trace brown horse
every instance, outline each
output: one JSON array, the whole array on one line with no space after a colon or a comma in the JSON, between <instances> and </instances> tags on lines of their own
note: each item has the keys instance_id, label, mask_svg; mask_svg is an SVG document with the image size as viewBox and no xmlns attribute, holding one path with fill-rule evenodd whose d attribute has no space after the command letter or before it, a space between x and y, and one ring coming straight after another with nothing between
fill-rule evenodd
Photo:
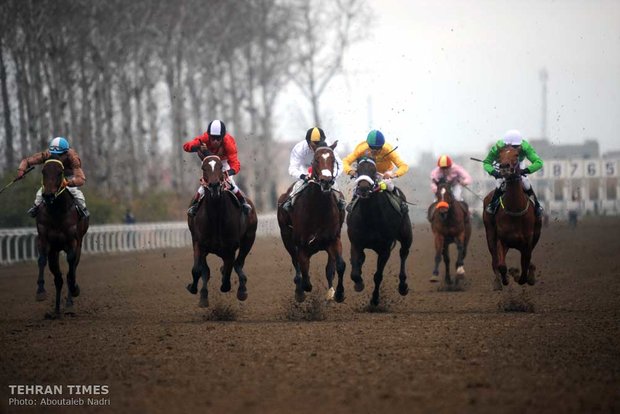
<instances>
[{"instance_id":1,"label":"brown horse","mask_svg":"<svg viewBox=\"0 0 620 414\"><path fill-rule=\"evenodd\" d=\"M409 215L396 210L389 199L386 191L379 191L379 185L376 181L377 170L374 160L366 158L358 161L355 191L358 197L357 204L347 217L347 230L351 245L351 278L355 284L355 290L359 292L365 288L362 277L362 269L365 259L364 249L372 249L378 254L377 267L373 277L375 285L370 303L376 307L379 303L379 292L383 277L383 272L396 241L400 241L400 254L399 293L404 296L408 293L407 277L405 265L412 242L412 227Z\"/></svg>"},{"instance_id":2,"label":"brown horse","mask_svg":"<svg viewBox=\"0 0 620 414\"><path fill-rule=\"evenodd\" d=\"M49 260L49 268L54 276L54 282L56 289L55 314L60 315L60 299L63 283L59 262L59 252L64 250L69 267L67 274L68 292L66 302L66 313L72 313L73 298L79 296L80 289L76 281L76 270L80 260L83 235L87 232L89 224L89 217L81 218L76 208L74 199L66 189L63 163L56 159L48 159L42 167L43 205L36 217L36 222L38 234L37 245L39 254L38 263L39 271L36 299L40 301L45 300L46 294L44 287L44 269Z\"/></svg>"},{"instance_id":3,"label":"brown horse","mask_svg":"<svg viewBox=\"0 0 620 414\"><path fill-rule=\"evenodd\" d=\"M471 235L471 223L464 206L460 201L455 200L451 189L453 183L440 180L437 184L436 197L438 201L429 207L429 216L434 237L435 251L435 265L431 279L432 283L438 281L439 270L439 266L443 254L445 269L445 283L451 286L449 246L452 242L456 244L458 253L456 264L456 273L455 285L465 277L464 260L466 256L468 243Z\"/></svg>"},{"instance_id":4,"label":"brown horse","mask_svg":"<svg viewBox=\"0 0 620 414\"><path fill-rule=\"evenodd\" d=\"M505 192L500 199L500 206L494 216L486 212L486 208L492 197L493 191L484 198L484 206L483 221L485 226L487 242L492 259L492 268L495 275L494 290L501 290L502 286L508 284L506 261L505 262L507 251L511 248L521 251L521 274L515 273L515 279L520 284L535 285L535 266L531 261L531 255L540 237L542 222L541 218L535 215L534 203L527 196L522 187L519 160L519 149L507 146L500 150L499 157L499 173L504 180Z\"/></svg>"},{"instance_id":5,"label":"brown horse","mask_svg":"<svg viewBox=\"0 0 620 414\"><path fill-rule=\"evenodd\" d=\"M333 150L337 143L328 146L322 146L316 149L312 163L312 173L309 179L308 186L298 194L293 210L289 213L281 207L291 190L292 186L283 194L279 197L277 215L282 239L285 247L291 257L295 271L294 282L296 286L295 297L298 302L305 301L305 293L312 290L309 273L310 257L320 251L327 251L328 259L325 271L329 289L327 295L328 300L334 298L333 279L336 270L338 274L338 282L335 294L335 300L341 303L344 299L343 277L346 265L342 257L341 228L344 221L344 212L338 206L338 201L342 194L333 188L336 159Z\"/></svg>"},{"instance_id":6,"label":"brown horse","mask_svg":"<svg viewBox=\"0 0 620 414\"><path fill-rule=\"evenodd\" d=\"M243 270L245 260L255 241L257 225L257 216L252 201L246 197L247 201L253 208L248 215L243 214L238 199L226 186L226 174L222 168L222 161L218 156L208 155L202 161L202 183L206 188L204 197L201 201L195 216L188 216L188 225L192 236L194 257L194 263L192 269L193 280L186 288L192 295L198 292L197 286L198 280L202 277L203 283L201 288L199 306L208 307L208 293L207 284L210 277L210 271L206 258L210 252L222 258L224 263L220 270L222 276L221 291L226 292L231 290L230 278L233 267L239 278L239 286L237 292L238 300L243 301L247 299L247 277Z\"/></svg>"}]
</instances>

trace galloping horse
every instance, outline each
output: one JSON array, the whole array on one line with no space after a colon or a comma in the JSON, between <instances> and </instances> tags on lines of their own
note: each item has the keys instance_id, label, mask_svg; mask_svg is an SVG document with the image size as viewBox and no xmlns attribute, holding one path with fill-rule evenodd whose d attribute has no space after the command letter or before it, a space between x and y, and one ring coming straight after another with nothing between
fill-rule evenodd
<instances>
[{"instance_id":1,"label":"galloping horse","mask_svg":"<svg viewBox=\"0 0 620 414\"><path fill-rule=\"evenodd\" d=\"M383 277L383 272L396 241L400 241L400 254L399 293L404 296L408 293L407 277L405 265L412 242L412 225L408 214L399 212L388 198L390 196L384 191L379 191L379 185L375 179L377 172L375 162L371 159L365 158L358 161L355 191L358 197L357 205L347 217L347 230L351 245L351 278L354 282L356 291L361 292L364 288L362 276L362 267L365 260L364 249L368 248L374 250L378 255L377 266L374 276L375 286L370 303L376 307L379 303L379 290Z\"/></svg>"},{"instance_id":2,"label":"galloping horse","mask_svg":"<svg viewBox=\"0 0 620 414\"><path fill-rule=\"evenodd\" d=\"M530 262L532 252L538 241L541 233L542 219L535 215L534 203L527 196L522 188L518 149L507 146L500 150L499 157L499 174L504 178L505 192L500 199L500 206L494 216L486 212L486 208L492 197L492 192L485 197L483 219L485 227L488 248L492 257L492 268L495 274L494 289L501 290L500 278L503 285L508 285L507 270L505 261L507 251L511 248L519 250L521 254L521 274L519 278L515 277L519 284L535 285L535 265Z\"/></svg>"},{"instance_id":3,"label":"galloping horse","mask_svg":"<svg viewBox=\"0 0 620 414\"><path fill-rule=\"evenodd\" d=\"M63 283L59 262L59 252L64 250L69 267L67 274L68 292L66 302L66 311L71 312L73 304L73 298L79 296L80 289L76 281L76 271L81 255L82 240L89 227L89 217L81 218L75 206L75 201L65 186L64 165L59 159L48 159L42 167L43 205L36 217L36 222L38 234L37 245L39 254L38 263L39 272L36 298L39 302L46 299L46 293L44 286L44 269L49 260L49 268L54 276L54 282L56 290L55 313L60 315L60 299Z\"/></svg>"},{"instance_id":4,"label":"galloping horse","mask_svg":"<svg viewBox=\"0 0 620 414\"><path fill-rule=\"evenodd\" d=\"M464 207L460 201L455 200L451 189L453 183L442 180L436 182L437 187L436 196L438 202L432 204L429 208L429 217L434 237L435 251L435 265L431 279L432 283L438 281L439 270L442 254L445 266L445 283L449 286L452 282L450 275L450 266L449 245L454 242L457 247L458 255L456 263L456 269L457 275L454 284L458 284L459 280L463 279L465 274L464 264L464 260L466 256L468 243L471 235L471 222L468 217Z\"/></svg>"},{"instance_id":5,"label":"galloping horse","mask_svg":"<svg viewBox=\"0 0 620 414\"><path fill-rule=\"evenodd\" d=\"M202 277L203 283L200 293L199 306L208 307L208 293L207 284L210 277L210 271L206 258L208 254L212 253L222 258L224 263L220 270L222 275L221 292L227 292L231 290L230 278L233 267L239 278L239 286L237 292L238 300L243 301L247 299L247 277L243 271L245 260L255 241L257 225L257 217L252 201L246 197L247 201L253 208L247 216L242 213L237 197L225 187L225 173L222 168L222 161L217 155L208 155L202 161L202 170L203 176L201 181L206 188L205 195L198 208L196 215L188 218L188 225L192 236L194 259L192 270L193 281L187 287L188 291L194 295L198 292L197 288L198 280Z\"/></svg>"},{"instance_id":6,"label":"galloping horse","mask_svg":"<svg viewBox=\"0 0 620 414\"><path fill-rule=\"evenodd\" d=\"M332 188L335 176L334 170L336 162L333 150L337 143L330 146L322 146L316 149L312 163L312 171L307 187L298 194L292 212L289 213L281 207L291 190L292 186L283 194L278 199L277 217L282 239L285 247L291 257L295 271L294 282L296 286L295 293L295 299L299 302L305 301L305 292L310 292L312 288L309 275L309 265L311 256L320 251L326 251L329 256L325 270L329 289L327 295L328 300L334 298L333 279L336 270L338 274L338 282L335 294L335 300L341 303L344 299L343 277L346 265L342 257L341 228L344 221L344 212L338 208L338 198L342 197L341 193Z\"/></svg>"}]
</instances>

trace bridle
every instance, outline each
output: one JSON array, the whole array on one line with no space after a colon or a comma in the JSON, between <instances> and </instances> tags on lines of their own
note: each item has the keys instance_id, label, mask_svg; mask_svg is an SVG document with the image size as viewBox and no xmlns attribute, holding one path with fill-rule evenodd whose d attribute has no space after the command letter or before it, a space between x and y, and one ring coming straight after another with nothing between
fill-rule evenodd
<instances>
[{"instance_id":1,"label":"bridle","mask_svg":"<svg viewBox=\"0 0 620 414\"><path fill-rule=\"evenodd\" d=\"M44 164L44 169L47 164L51 164L55 163L60 164L61 170L60 178L57 191L50 197L49 194L46 196L45 192L43 192L43 196L45 201L50 203L66 190L66 186L62 185L64 181L65 177L64 172L64 164L60 160L54 159L48 159ZM42 177L41 182L43 189L45 189L44 177Z\"/></svg>"},{"instance_id":2,"label":"bridle","mask_svg":"<svg viewBox=\"0 0 620 414\"><path fill-rule=\"evenodd\" d=\"M354 192L357 197L362 198L368 198L373 193L380 191L380 187L374 178L367 174L361 174L356 177L354 182L355 186ZM358 161L358 172L359 170L359 166L364 163L369 163L373 165L376 173L376 165L375 161L371 159L366 158ZM360 182L366 182L371 185L369 191L360 191L359 186Z\"/></svg>"},{"instance_id":3,"label":"bridle","mask_svg":"<svg viewBox=\"0 0 620 414\"><path fill-rule=\"evenodd\" d=\"M322 193L330 192L335 182L335 178L338 173L334 174L334 166L337 165L333 150L329 147L320 147L315 151L312 166L312 172L311 177L307 182L316 184L320 186ZM326 160L331 156L333 163L331 169L323 169L319 172L319 161L318 157L322 157ZM321 179L321 175L331 177L329 180Z\"/></svg>"}]
</instances>

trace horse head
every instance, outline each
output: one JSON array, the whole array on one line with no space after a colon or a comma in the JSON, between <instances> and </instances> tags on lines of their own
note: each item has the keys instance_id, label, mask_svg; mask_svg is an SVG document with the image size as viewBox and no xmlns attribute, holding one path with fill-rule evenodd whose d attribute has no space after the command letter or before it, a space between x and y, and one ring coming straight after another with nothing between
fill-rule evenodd
<instances>
[{"instance_id":1,"label":"horse head","mask_svg":"<svg viewBox=\"0 0 620 414\"><path fill-rule=\"evenodd\" d=\"M208 155L202 161L202 182L212 196L220 196L225 177L225 174L223 170L223 165L221 159L215 155Z\"/></svg>"},{"instance_id":2,"label":"horse head","mask_svg":"<svg viewBox=\"0 0 620 414\"><path fill-rule=\"evenodd\" d=\"M521 148L507 145L500 149L499 156L499 173L505 180L510 181L520 178L520 163L519 159L520 149Z\"/></svg>"},{"instance_id":3,"label":"horse head","mask_svg":"<svg viewBox=\"0 0 620 414\"><path fill-rule=\"evenodd\" d=\"M435 194L438 201L435 207L436 211L438 211L441 219L443 221L447 220L448 213L454 201L454 197L451 188L454 183L452 181L448 181L444 178L434 182L436 183L437 189Z\"/></svg>"},{"instance_id":4,"label":"horse head","mask_svg":"<svg viewBox=\"0 0 620 414\"><path fill-rule=\"evenodd\" d=\"M46 205L51 205L54 201L66 188L65 184L64 167L63 163L57 159L48 159L44 164L42 171L42 195Z\"/></svg>"},{"instance_id":5,"label":"horse head","mask_svg":"<svg viewBox=\"0 0 620 414\"><path fill-rule=\"evenodd\" d=\"M360 198L367 198L377 189L377 185L375 179L377 173L376 162L371 158L361 158L357 164L357 177L355 180L355 194Z\"/></svg>"},{"instance_id":6,"label":"horse head","mask_svg":"<svg viewBox=\"0 0 620 414\"><path fill-rule=\"evenodd\" d=\"M335 181L336 173L335 169L336 167L336 158L333 150L338 142L336 142L330 146L320 146L315 150L312 165L312 173L311 178L320 185L323 192L327 192L331 190L331 188Z\"/></svg>"}]
</instances>

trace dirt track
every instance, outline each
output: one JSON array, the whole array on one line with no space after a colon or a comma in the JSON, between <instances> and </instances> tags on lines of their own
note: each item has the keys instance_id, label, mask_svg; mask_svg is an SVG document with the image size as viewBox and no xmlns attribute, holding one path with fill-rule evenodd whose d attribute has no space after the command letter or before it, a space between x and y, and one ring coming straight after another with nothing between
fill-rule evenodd
<instances>
[{"instance_id":1,"label":"dirt track","mask_svg":"<svg viewBox=\"0 0 620 414\"><path fill-rule=\"evenodd\" d=\"M43 408L8 407L9 384L109 384L110 408L89 407L93 412L200 412L215 413L287 412L306 413L343 412L359 413L418 412L619 412L620 400L620 219L608 219L584 223L575 231L558 222L545 229L534 257L539 275L537 286L522 288L513 283L502 292L491 292L490 261L481 230L474 230L466 266L469 285L465 292L441 292L427 281L433 268L429 225L416 225L409 267L410 295L401 298L397 292L397 250L392 253L383 286L384 313L366 311L372 287L373 252L364 270L366 291L354 293L349 276L348 247L346 243L345 303L323 305L325 253L314 257L310 266L316 293L301 310L293 304L292 268L279 239L259 239L247 263L249 300L237 303L234 292L221 294L215 271L210 283L210 309L197 308L198 298L184 290L190 278L191 250L170 250L140 254L84 257L77 274L82 294L76 301L78 316L46 321L43 314L52 307L53 280L46 275L47 302L35 303L36 263L0 268L0 361L0 412L41 412ZM506 312L499 308L511 301L534 308L534 312ZM83 412L86 408L64 407L51 412ZM513 251L508 257L514 266L519 258ZM210 257L211 269L217 269L220 263ZM293 320L299 318L321 319L313 322Z\"/></svg>"}]
</instances>

